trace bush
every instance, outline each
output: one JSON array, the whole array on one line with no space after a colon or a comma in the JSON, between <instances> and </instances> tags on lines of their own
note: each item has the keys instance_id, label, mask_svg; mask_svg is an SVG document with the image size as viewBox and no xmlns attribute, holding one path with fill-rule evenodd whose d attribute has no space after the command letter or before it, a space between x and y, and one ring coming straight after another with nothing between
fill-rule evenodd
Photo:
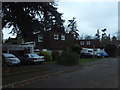
<instances>
[{"instance_id":1,"label":"bush","mask_svg":"<svg viewBox=\"0 0 120 90\"><path fill-rule=\"evenodd\" d=\"M73 52L62 52L62 53L59 57L57 61L58 64L65 65L74 65L79 63L79 55L77 53Z\"/></svg>"},{"instance_id":2,"label":"bush","mask_svg":"<svg viewBox=\"0 0 120 90\"><path fill-rule=\"evenodd\" d=\"M52 54L52 60L55 61L59 58L60 53L57 51L53 51Z\"/></svg>"},{"instance_id":3,"label":"bush","mask_svg":"<svg viewBox=\"0 0 120 90\"><path fill-rule=\"evenodd\" d=\"M117 55L120 56L120 46L119 46L117 51Z\"/></svg>"},{"instance_id":4,"label":"bush","mask_svg":"<svg viewBox=\"0 0 120 90\"><path fill-rule=\"evenodd\" d=\"M51 61L52 59L52 57L48 52L44 51L40 51L39 55L44 56L46 61Z\"/></svg>"},{"instance_id":5,"label":"bush","mask_svg":"<svg viewBox=\"0 0 120 90\"><path fill-rule=\"evenodd\" d=\"M83 48L79 45L77 44L72 47L72 51L77 53L80 54L80 53L82 49Z\"/></svg>"},{"instance_id":6,"label":"bush","mask_svg":"<svg viewBox=\"0 0 120 90\"><path fill-rule=\"evenodd\" d=\"M108 54L108 55L112 57L115 56L116 56L117 52L116 53L117 47L116 45L109 44L105 46L105 50Z\"/></svg>"}]
</instances>

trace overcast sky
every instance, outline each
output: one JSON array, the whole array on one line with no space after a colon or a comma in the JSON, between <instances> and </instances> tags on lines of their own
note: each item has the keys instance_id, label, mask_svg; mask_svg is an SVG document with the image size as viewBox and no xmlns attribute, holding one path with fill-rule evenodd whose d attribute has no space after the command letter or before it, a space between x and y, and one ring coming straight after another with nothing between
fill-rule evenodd
<instances>
[{"instance_id":1,"label":"overcast sky","mask_svg":"<svg viewBox=\"0 0 120 90\"><path fill-rule=\"evenodd\" d=\"M77 23L80 34L87 34L95 36L94 35L96 34L96 30L99 29L101 30L105 28L107 29L107 34L109 34L114 35L118 30L118 2L58 2L58 10L60 13L64 13L62 18L67 21L65 23L66 26L68 22L67 20L69 20L73 18L74 16L76 19Z\"/></svg>"},{"instance_id":2,"label":"overcast sky","mask_svg":"<svg viewBox=\"0 0 120 90\"><path fill-rule=\"evenodd\" d=\"M101 30L105 28L107 29L107 34L115 35L115 34L118 30L118 2L83 2L73 1L69 2L59 1L58 4L58 10L60 13L64 13L62 19L66 20L65 24L66 26L68 22L67 20L69 20L73 18L74 16L76 19L77 23L80 34L88 34L94 36L96 34L96 30L99 29ZM3 30L4 35L4 39L8 38L10 36L11 38L11 35L8 35L9 31L8 33L9 30L5 29L7 30Z\"/></svg>"}]
</instances>

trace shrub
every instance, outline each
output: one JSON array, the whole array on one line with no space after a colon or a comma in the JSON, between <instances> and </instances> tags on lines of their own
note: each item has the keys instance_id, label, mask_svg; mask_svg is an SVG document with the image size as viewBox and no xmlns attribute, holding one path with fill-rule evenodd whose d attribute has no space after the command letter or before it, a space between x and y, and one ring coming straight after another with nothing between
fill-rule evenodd
<instances>
[{"instance_id":1,"label":"shrub","mask_svg":"<svg viewBox=\"0 0 120 90\"><path fill-rule=\"evenodd\" d=\"M77 53L80 54L80 53L82 49L83 48L79 45L77 44L72 47L72 51Z\"/></svg>"},{"instance_id":2,"label":"shrub","mask_svg":"<svg viewBox=\"0 0 120 90\"><path fill-rule=\"evenodd\" d=\"M44 51L40 51L39 55L44 56L46 61L51 61L52 59L52 57L48 52Z\"/></svg>"},{"instance_id":3,"label":"shrub","mask_svg":"<svg viewBox=\"0 0 120 90\"><path fill-rule=\"evenodd\" d=\"M117 54L116 49L117 51L117 46L115 45L109 44L105 46L105 50L108 54L108 55L112 57L116 55Z\"/></svg>"},{"instance_id":4,"label":"shrub","mask_svg":"<svg viewBox=\"0 0 120 90\"><path fill-rule=\"evenodd\" d=\"M120 58L120 45L117 50L117 56L119 56Z\"/></svg>"},{"instance_id":5,"label":"shrub","mask_svg":"<svg viewBox=\"0 0 120 90\"><path fill-rule=\"evenodd\" d=\"M62 52L62 53L59 57L57 61L58 64L65 65L74 65L79 63L79 55L77 53L73 52L64 52L66 51Z\"/></svg>"},{"instance_id":6,"label":"shrub","mask_svg":"<svg viewBox=\"0 0 120 90\"><path fill-rule=\"evenodd\" d=\"M55 61L59 58L60 53L59 52L55 50L55 51L52 52L52 60Z\"/></svg>"}]
</instances>

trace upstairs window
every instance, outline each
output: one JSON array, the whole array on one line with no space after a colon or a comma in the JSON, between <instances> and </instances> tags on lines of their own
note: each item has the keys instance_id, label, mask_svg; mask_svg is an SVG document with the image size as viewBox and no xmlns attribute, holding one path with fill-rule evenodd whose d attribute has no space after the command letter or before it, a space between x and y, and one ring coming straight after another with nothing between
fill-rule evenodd
<instances>
[{"instance_id":1,"label":"upstairs window","mask_svg":"<svg viewBox=\"0 0 120 90\"><path fill-rule=\"evenodd\" d=\"M58 34L54 34L54 39L57 40L59 39L59 35Z\"/></svg>"},{"instance_id":2,"label":"upstairs window","mask_svg":"<svg viewBox=\"0 0 120 90\"><path fill-rule=\"evenodd\" d=\"M84 45L84 41L80 41L80 45Z\"/></svg>"},{"instance_id":3,"label":"upstairs window","mask_svg":"<svg viewBox=\"0 0 120 90\"><path fill-rule=\"evenodd\" d=\"M87 41L86 44L89 45L90 45L90 41Z\"/></svg>"},{"instance_id":4,"label":"upstairs window","mask_svg":"<svg viewBox=\"0 0 120 90\"><path fill-rule=\"evenodd\" d=\"M65 40L65 35L61 35L61 40Z\"/></svg>"},{"instance_id":5,"label":"upstairs window","mask_svg":"<svg viewBox=\"0 0 120 90\"><path fill-rule=\"evenodd\" d=\"M38 38L38 42L43 42L43 35L39 35Z\"/></svg>"}]
</instances>

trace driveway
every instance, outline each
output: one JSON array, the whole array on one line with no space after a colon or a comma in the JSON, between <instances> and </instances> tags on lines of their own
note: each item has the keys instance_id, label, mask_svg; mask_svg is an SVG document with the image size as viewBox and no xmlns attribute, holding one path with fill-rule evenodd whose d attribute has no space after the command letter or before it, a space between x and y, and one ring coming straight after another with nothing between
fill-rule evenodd
<instances>
[{"instance_id":1,"label":"driveway","mask_svg":"<svg viewBox=\"0 0 120 90\"><path fill-rule=\"evenodd\" d=\"M88 66L87 64L81 69L74 72L71 72L58 75L54 77L49 78L40 80L36 82L28 84L20 88L118 88L118 58L105 58L107 59L103 59L105 60L96 64L92 65L88 63Z\"/></svg>"}]
</instances>

